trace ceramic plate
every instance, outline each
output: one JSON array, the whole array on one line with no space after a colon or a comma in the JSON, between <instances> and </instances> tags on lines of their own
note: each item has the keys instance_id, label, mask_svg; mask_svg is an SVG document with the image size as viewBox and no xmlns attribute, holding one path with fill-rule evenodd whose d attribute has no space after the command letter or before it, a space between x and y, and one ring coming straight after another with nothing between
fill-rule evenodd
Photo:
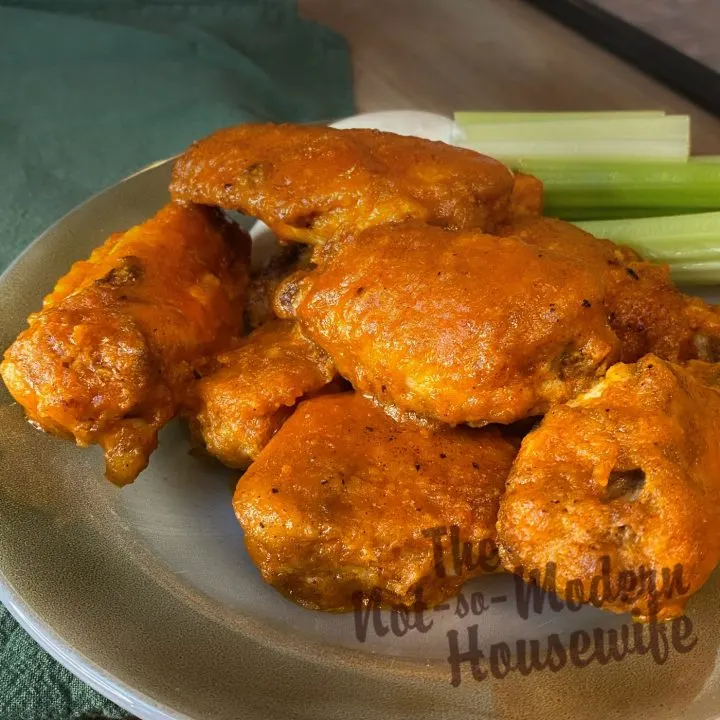
<instances>
[{"instance_id":1,"label":"ceramic plate","mask_svg":"<svg viewBox=\"0 0 720 720\"><path fill-rule=\"evenodd\" d=\"M717 574L691 603L687 620L638 639L628 617L608 615L594 608L526 611L511 576L492 576L470 584L446 609L423 614L422 629L406 629L403 618L386 613L367 618L316 613L300 609L263 584L248 557L229 501L237 476L212 461L190 455L186 433L178 423L167 427L149 467L134 484L120 491L103 480L100 452L82 449L34 430L2 387L0 397L0 599L43 647L90 685L143 719L178 718L233 720L240 718L376 719L467 718L711 718L720 714L720 674L718 670L720 584ZM140 172L88 201L43 234L0 279L1 346L8 346L61 274L112 233L144 220L167 201L169 162ZM449 120L401 113L360 119L361 124L444 138ZM555 636L567 647L593 643L583 654L556 653L552 668L531 668L533 648L543 657L547 638ZM624 633L647 650L608 660L604 653L623 639ZM470 651L476 639L475 673Z\"/></svg>"}]
</instances>

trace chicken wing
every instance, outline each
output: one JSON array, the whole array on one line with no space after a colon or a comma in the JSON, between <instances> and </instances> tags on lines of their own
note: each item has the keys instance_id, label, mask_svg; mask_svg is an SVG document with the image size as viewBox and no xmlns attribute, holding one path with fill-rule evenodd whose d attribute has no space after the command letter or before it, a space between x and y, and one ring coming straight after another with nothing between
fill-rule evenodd
<instances>
[{"instance_id":1,"label":"chicken wing","mask_svg":"<svg viewBox=\"0 0 720 720\"><path fill-rule=\"evenodd\" d=\"M603 303L605 289L599 277L572 259L537 249L515 238L499 238L471 231L453 232L416 223L374 228L345 241L329 245L323 264L311 271L298 273L281 284L276 294L276 311L279 316L296 317L306 334L329 353L339 371L360 392L374 396L395 417L405 413L451 424L507 423L546 411L551 404L565 401L594 382L614 360L620 343L607 325Z\"/></svg>"},{"instance_id":2,"label":"chicken wing","mask_svg":"<svg viewBox=\"0 0 720 720\"><path fill-rule=\"evenodd\" d=\"M99 444L104 449L107 478L118 484L131 483L146 465L150 454L156 446L158 430L187 402L185 396L196 367L207 355L216 352L241 330L248 271L250 240L241 230L207 208L168 205L150 220L121 234L113 235L86 260L76 263L45 299L42 310L30 316L29 325L6 352L0 371L11 394L25 409L29 419L41 429L76 440L79 445Z\"/></svg>"},{"instance_id":3,"label":"chicken wing","mask_svg":"<svg viewBox=\"0 0 720 720\"><path fill-rule=\"evenodd\" d=\"M412 218L443 227L490 229L505 219L514 177L500 162L474 152L441 143L372 130L351 129L341 130L318 126L251 124L221 130L194 144L174 165L171 192L175 198L239 211L262 219L281 239L317 244L379 224L398 222Z\"/></svg>"},{"instance_id":4,"label":"chicken wing","mask_svg":"<svg viewBox=\"0 0 720 720\"><path fill-rule=\"evenodd\" d=\"M716 531L720 508L720 393L699 381L710 368L695 367L694 373L650 354L634 364L618 364L609 370L605 379L589 391L564 405L554 407L524 440L510 476L498 519L499 546L505 567L530 579L536 570L541 578L554 570L558 590L573 602L589 601L615 612L633 611L642 619L665 619L680 615L689 596L700 588L720 559L720 534ZM605 588L592 599L593 578L604 578Z\"/></svg>"},{"instance_id":5,"label":"chicken wing","mask_svg":"<svg viewBox=\"0 0 720 720\"><path fill-rule=\"evenodd\" d=\"M422 588L424 600L432 605L455 594L466 579L492 568L497 507L515 451L496 431L459 428L429 432L411 424L398 424L365 398L351 392L304 401L240 480L234 498L234 508L245 533L246 547L265 580L290 598L309 608L337 611L353 609L360 593L366 602L377 588L382 604L413 605L415 591ZM455 572L449 561L448 536L452 525L458 527L458 543L471 543L475 568L466 563ZM448 567L437 571L432 536L433 530L445 544ZM487 562L476 562L481 553Z\"/></svg>"},{"instance_id":6,"label":"chicken wing","mask_svg":"<svg viewBox=\"0 0 720 720\"><path fill-rule=\"evenodd\" d=\"M267 264L258 271L251 274L246 307L246 316L247 324L251 329L255 329L274 318L273 299L276 289L282 281L296 270L305 268L310 266L310 248L294 243L283 246L277 254L273 256Z\"/></svg>"},{"instance_id":7,"label":"chicken wing","mask_svg":"<svg viewBox=\"0 0 720 720\"><path fill-rule=\"evenodd\" d=\"M256 457L291 414L299 398L318 391L331 382L337 372L328 355L311 341L304 337L294 321L273 320L257 329L237 348L219 355L214 369L194 385L189 413L194 434L201 437L209 453L229 467L244 468Z\"/></svg>"},{"instance_id":8,"label":"chicken wing","mask_svg":"<svg viewBox=\"0 0 720 720\"><path fill-rule=\"evenodd\" d=\"M511 223L517 223L542 216L544 200L544 192L543 183L534 176L517 172L514 176L514 183L510 201L509 219Z\"/></svg>"},{"instance_id":9,"label":"chicken wing","mask_svg":"<svg viewBox=\"0 0 720 720\"><path fill-rule=\"evenodd\" d=\"M670 280L668 266L646 261L629 248L616 245L608 240L596 238L570 223L548 218L534 218L516 222L504 230L504 234L511 235L542 249L565 255L581 262L589 269L594 269L604 280L606 287L606 306L610 325L622 343L621 361L633 362L648 353L654 353L664 359L679 362L694 358L709 361L720 361L720 312L700 299L683 295Z\"/></svg>"}]
</instances>

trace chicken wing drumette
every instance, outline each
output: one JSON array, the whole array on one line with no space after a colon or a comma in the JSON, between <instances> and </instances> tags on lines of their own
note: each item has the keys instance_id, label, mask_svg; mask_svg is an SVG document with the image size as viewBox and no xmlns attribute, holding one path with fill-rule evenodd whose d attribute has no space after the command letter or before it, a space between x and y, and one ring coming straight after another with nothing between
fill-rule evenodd
<instances>
[{"instance_id":1,"label":"chicken wing drumette","mask_svg":"<svg viewBox=\"0 0 720 720\"><path fill-rule=\"evenodd\" d=\"M423 590L423 599L432 606L457 593L464 580L494 568L495 518L515 449L495 431L447 427L432 433L415 425L397 423L365 398L351 392L304 401L240 480L234 498L235 511L243 527L248 551L265 579L288 597L309 608L339 611L353 609L355 603L367 601L375 589L379 589L382 603L412 605L418 588ZM453 568L449 545L452 525L457 527L459 543L471 542L475 567ZM442 570L437 570L432 535L434 531L446 551Z\"/></svg>"},{"instance_id":2,"label":"chicken wing drumette","mask_svg":"<svg viewBox=\"0 0 720 720\"><path fill-rule=\"evenodd\" d=\"M507 423L544 412L554 403L565 401L594 382L614 360L620 344L606 322L603 281L578 262L550 251L541 251L513 237L499 238L471 231L453 232L416 223L374 228L327 247L323 263L313 271L297 273L279 286L276 296L276 313L297 319L306 334L330 354L338 370L359 392L371 395L396 416L406 413L451 424Z\"/></svg>"},{"instance_id":3,"label":"chicken wing drumette","mask_svg":"<svg viewBox=\"0 0 720 720\"><path fill-rule=\"evenodd\" d=\"M76 440L79 445L99 444L105 450L106 476L118 485L131 482L148 463L149 455L156 446L158 430L185 405L187 391L199 363L226 345L241 329L249 259L249 237L209 208L168 205L152 219L121 234L113 235L85 261L78 261L45 299L42 310L30 316L29 325L6 352L0 371L11 394L24 408L30 420L41 429Z\"/></svg>"},{"instance_id":4,"label":"chicken wing drumette","mask_svg":"<svg viewBox=\"0 0 720 720\"><path fill-rule=\"evenodd\" d=\"M414 219L443 227L492 229L497 223L506 220L513 175L501 163L472 151L437 142L372 130L351 129L341 130L318 126L251 124L221 130L194 144L175 164L171 188L174 198L236 210L261 219L282 239L318 244L376 225Z\"/></svg>"},{"instance_id":5,"label":"chicken wing drumette","mask_svg":"<svg viewBox=\"0 0 720 720\"><path fill-rule=\"evenodd\" d=\"M619 246L607 240L596 238L570 223L548 218L527 218L509 225L503 233L519 238L533 246L568 256L583 263L587 269L594 269L607 285L605 302L610 325L623 344L621 358L624 362L633 362L648 353L654 353L667 360L681 362L693 359L717 362L720 358L720 312L700 299L682 294L671 281L667 265L645 261L630 248Z\"/></svg>"},{"instance_id":6,"label":"chicken wing drumette","mask_svg":"<svg viewBox=\"0 0 720 720\"><path fill-rule=\"evenodd\" d=\"M720 392L704 384L714 369L696 362L690 371L649 354L634 364L616 364L598 385L565 405L555 406L524 440L509 478L498 521L498 538L504 566L530 579L535 570L541 582L550 562L554 565L558 590L574 602L590 601L614 612L634 611L641 619L667 619L681 614L689 596L700 588L720 560L720 535L717 530L720 500ZM607 577L608 590L592 594L593 578Z\"/></svg>"},{"instance_id":7,"label":"chicken wing drumette","mask_svg":"<svg viewBox=\"0 0 720 720\"><path fill-rule=\"evenodd\" d=\"M229 467L244 468L256 457L291 414L299 398L319 392L332 381L336 373L330 357L311 341L304 337L294 321L271 320L244 339L238 347L219 355L204 377L195 384L188 414L195 434L201 437L209 453Z\"/></svg>"}]
</instances>

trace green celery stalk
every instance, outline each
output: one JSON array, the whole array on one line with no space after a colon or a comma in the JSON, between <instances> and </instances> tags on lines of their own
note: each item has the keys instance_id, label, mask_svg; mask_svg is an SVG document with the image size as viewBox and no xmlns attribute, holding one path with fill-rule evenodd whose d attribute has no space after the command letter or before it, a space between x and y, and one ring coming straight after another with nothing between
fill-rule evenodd
<instances>
[{"instance_id":1,"label":"green celery stalk","mask_svg":"<svg viewBox=\"0 0 720 720\"><path fill-rule=\"evenodd\" d=\"M715 285L720 284L720 261L709 261L707 262L691 263L675 265L671 266L671 276L676 283L687 286L694 285L698 286L703 285Z\"/></svg>"},{"instance_id":2,"label":"green celery stalk","mask_svg":"<svg viewBox=\"0 0 720 720\"><path fill-rule=\"evenodd\" d=\"M607 162L586 162L555 160L531 160L512 163L512 168L533 174L543 181L545 189L546 213L571 217L573 211L582 211L587 217L594 209L606 209L618 213L627 208L648 208L648 214L674 214L678 212L695 212L720 209L720 163L634 162L611 163ZM672 208L671 212L665 212L665 208Z\"/></svg>"},{"instance_id":3,"label":"green celery stalk","mask_svg":"<svg viewBox=\"0 0 720 720\"><path fill-rule=\"evenodd\" d=\"M459 125L472 125L482 123L515 122L524 122L528 123L569 119L611 120L621 118L646 118L661 117L667 114L661 110L642 110L640 111L596 111L564 112L524 112L494 111L455 111L454 116L455 122Z\"/></svg>"},{"instance_id":4,"label":"green celery stalk","mask_svg":"<svg viewBox=\"0 0 720 720\"><path fill-rule=\"evenodd\" d=\"M602 160L637 159L686 161L689 154L690 138L689 116L661 116L663 117L545 121L533 123L521 122L490 122L458 127L454 143L511 163L548 158L565 158L575 160Z\"/></svg>"},{"instance_id":5,"label":"green celery stalk","mask_svg":"<svg viewBox=\"0 0 720 720\"><path fill-rule=\"evenodd\" d=\"M713 207L686 208L664 207L660 208L636 207L594 207L582 208L546 205L544 215L558 218L572 222L584 221L646 218L676 216L718 211L718 204Z\"/></svg>"},{"instance_id":6,"label":"green celery stalk","mask_svg":"<svg viewBox=\"0 0 720 720\"><path fill-rule=\"evenodd\" d=\"M603 220L576 222L577 226L598 237L603 237L620 244L628 245L649 259L669 263L674 282L687 285L711 285L720 284L720 211L692 215L620 220Z\"/></svg>"},{"instance_id":7,"label":"green celery stalk","mask_svg":"<svg viewBox=\"0 0 720 720\"><path fill-rule=\"evenodd\" d=\"M699 263L709 261L720 261L720 212L713 212L691 215L619 220L599 220L575 222L577 226L598 237L603 237L620 244L628 245L649 259L676 264Z\"/></svg>"}]
</instances>

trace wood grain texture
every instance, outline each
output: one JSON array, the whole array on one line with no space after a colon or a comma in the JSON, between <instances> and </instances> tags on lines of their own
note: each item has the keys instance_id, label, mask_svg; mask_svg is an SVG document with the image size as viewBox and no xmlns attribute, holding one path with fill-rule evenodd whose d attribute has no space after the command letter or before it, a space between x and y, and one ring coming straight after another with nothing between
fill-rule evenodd
<instances>
[{"instance_id":1,"label":"wood grain texture","mask_svg":"<svg viewBox=\"0 0 720 720\"><path fill-rule=\"evenodd\" d=\"M456 109L560 111L577 110L660 109L693 116L693 152L720 154L720 120L533 8L517 0L300 0L301 13L335 29L346 37L351 47L358 111L413 108L449 114Z\"/></svg>"},{"instance_id":2,"label":"wood grain texture","mask_svg":"<svg viewBox=\"0 0 720 720\"><path fill-rule=\"evenodd\" d=\"M651 0L592 0L596 5L639 27L688 55L707 65L716 71L720 71L720 45L718 41L718 27L720 27L720 4L715 0Z\"/></svg>"}]
</instances>

